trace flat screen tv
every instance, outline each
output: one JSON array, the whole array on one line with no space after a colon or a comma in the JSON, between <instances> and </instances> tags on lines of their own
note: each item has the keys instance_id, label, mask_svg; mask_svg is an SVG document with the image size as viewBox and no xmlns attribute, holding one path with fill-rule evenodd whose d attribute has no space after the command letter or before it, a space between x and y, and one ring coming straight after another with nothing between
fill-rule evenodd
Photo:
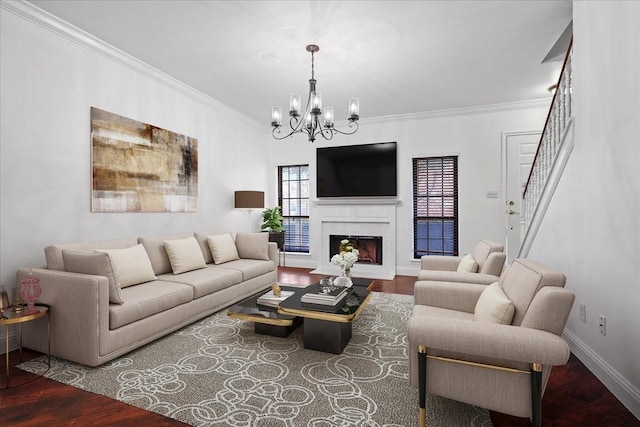
<instances>
[{"instance_id":1,"label":"flat screen tv","mask_svg":"<svg viewBox=\"0 0 640 427\"><path fill-rule=\"evenodd\" d=\"M317 197L376 197L397 196L397 169L396 142L391 142L370 144L334 147L317 148Z\"/></svg>"}]
</instances>

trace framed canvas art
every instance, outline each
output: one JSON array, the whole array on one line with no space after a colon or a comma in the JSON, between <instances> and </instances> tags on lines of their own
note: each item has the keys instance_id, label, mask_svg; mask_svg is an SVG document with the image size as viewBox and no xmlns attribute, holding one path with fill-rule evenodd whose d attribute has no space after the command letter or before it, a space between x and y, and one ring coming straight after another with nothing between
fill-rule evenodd
<instances>
[{"instance_id":1,"label":"framed canvas art","mask_svg":"<svg viewBox=\"0 0 640 427\"><path fill-rule=\"evenodd\" d=\"M92 212L198 212L198 160L197 139L193 138L92 107L91 112L92 176L92 189L91 208Z\"/></svg>"}]
</instances>

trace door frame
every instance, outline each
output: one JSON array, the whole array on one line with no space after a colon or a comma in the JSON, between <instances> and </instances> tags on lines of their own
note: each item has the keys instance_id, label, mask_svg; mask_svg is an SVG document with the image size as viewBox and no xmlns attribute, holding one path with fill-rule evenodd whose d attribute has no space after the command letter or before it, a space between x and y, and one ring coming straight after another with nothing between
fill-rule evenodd
<instances>
[{"instance_id":1,"label":"door frame","mask_svg":"<svg viewBox=\"0 0 640 427\"><path fill-rule=\"evenodd\" d=\"M507 253L507 221L506 217L507 199L507 146L509 138L516 136L542 135L542 130L531 130L527 131L521 131L501 132L501 195L500 199L501 203L501 211L503 218L503 230L502 239L505 246L505 253ZM513 261L507 259L507 263ZM522 247L522 240L520 244Z\"/></svg>"}]
</instances>

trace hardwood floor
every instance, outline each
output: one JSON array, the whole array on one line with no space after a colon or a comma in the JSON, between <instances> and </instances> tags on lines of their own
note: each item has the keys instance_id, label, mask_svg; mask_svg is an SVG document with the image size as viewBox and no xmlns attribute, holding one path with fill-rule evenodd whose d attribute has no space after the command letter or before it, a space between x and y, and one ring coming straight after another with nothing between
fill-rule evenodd
<instances>
[{"instance_id":1,"label":"hardwood floor","mask_svg":"<svg viewBox=\"0 0 640 427\"><path fill-rule=\"evenodd\" d=\"M140 425L177 426L185 424L114 400L24 372L14 367L11 372L12 388L0 390L0 426L33 426L37 425L58 426L105 426L109 425L128 426ZM640 420L636 419L585 367L576 357L572 356L568 364L552 370L543 401L543 426L640 426ZM393 280L376 280L373 287L375 291L413 295L414 276L398 276ZM323 276L310 274L308 269L281 267L277 278L282 283L313 283ZM509 426L531 426L529 420L491 412L491 420L496 427ZM36 357L38 353L28 351L22 356L24 360ZM11 354L13 362L17 362L17 351ZM4 358L1 365L4 370Z\"/></svg>"}]
</instances>

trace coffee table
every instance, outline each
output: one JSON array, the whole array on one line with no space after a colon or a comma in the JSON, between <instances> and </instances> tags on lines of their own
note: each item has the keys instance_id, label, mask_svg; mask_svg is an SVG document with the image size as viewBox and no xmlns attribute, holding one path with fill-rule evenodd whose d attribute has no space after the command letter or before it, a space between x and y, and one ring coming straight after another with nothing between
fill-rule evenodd
<instances>
[{"instance_id":1,"label":"coffee table","mask_svg":"<svg viewBox=\"0 0 640 427\"><path fill-rule=\"evenodd\" d=\"M309 349L336 354L341 354L352 336L352 324L359 316L371 298L371 293L369 289L372 283L372 279L362 279L354 278L347 298L343 304L330 311L321 311L306 305L299 300L307 292L317 290L321 285L316 284L298 291L279 305L278 312L284 314L298 316L304 319L304 332L303 336L305 349Z\"/></svg>"},{"instance_id":2,"label":"coffee table","mask_svg":"<svg viewBox=\"0 0 640 427\"><path fill-rule=\"evenodd\" d=\"M257 304L257 298L269 290L264 290L228 308L227 315L230 317L246 321L250 321L255 323L254 329L255 333L281 337L287 337L302 324L302 319L296 316L278 313L277 308L268 307ZM305 288L291 287L284 285L280 285L281 289L287 291L298 291Z\"/></svg>"},{"instance_id":3,"label":"coffee table","mask_svg":"<svg viewBox=\"0 0 640 427\"><path fill-rule=\"evenodd\" d=\"M349 295L342 304L335 307L313 307L301 302L300 298L306 293L320 287L319 282L304 288L280 285L282 290L294 291L293 295L280 303L277 308L265 307L257 304L257 298L267 291L263 291L228 308L227 313L229 317L255 322L255 333L286 337L301 324L304 323L304 348L336 354L341 354L352 336L352 324L358 317L368 303L371 296L370 287L372 283L371 279L353 278L354 287L350 288Z\"/></svg>"}]
</instances>

